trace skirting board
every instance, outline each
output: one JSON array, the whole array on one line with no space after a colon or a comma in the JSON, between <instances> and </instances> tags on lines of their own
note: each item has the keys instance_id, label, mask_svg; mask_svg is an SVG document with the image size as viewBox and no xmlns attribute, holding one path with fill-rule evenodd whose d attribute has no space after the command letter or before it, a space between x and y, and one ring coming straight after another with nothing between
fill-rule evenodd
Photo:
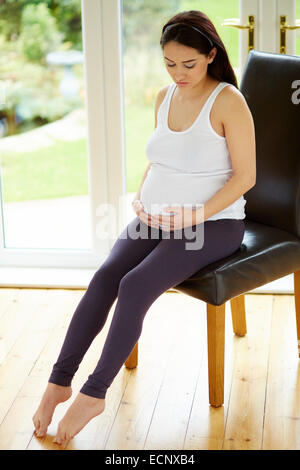
<instances>
[{"instance_id":1,"label":"skirting board","mask_svg":"<svg viewBox=\"0 0 300 470\"><path fill-rule=\"evenodd\" d=\"M28 268L2 267L0 270L0 287L23 288L53 288L76 289L86 289L96 270L86 269L73 269L51 268ZM258 288L248 292L249 293L288 294L294 294L293 273L282 278L278 279Z\"/></svg>"}]
</instances>

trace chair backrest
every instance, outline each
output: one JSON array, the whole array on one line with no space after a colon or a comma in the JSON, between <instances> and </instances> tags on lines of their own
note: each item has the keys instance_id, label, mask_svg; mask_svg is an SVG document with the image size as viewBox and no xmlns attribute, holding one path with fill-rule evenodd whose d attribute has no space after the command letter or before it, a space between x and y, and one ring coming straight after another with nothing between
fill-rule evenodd
<instances>
[{"instance_id":1,"label":"chair backrest","mask_svg":"<svg viewBox=\"0 0 300 470\"><path fill-rule=\"evenodd\" d=\"M245 207L246 219L283 229L295 235L300 238L300 57L253 50L249 52L242 76L239 89L244 96L251 111L254 119L256 143L256 185L247 192L244 196L247 202Z\"/></svg>"}]
</instances>

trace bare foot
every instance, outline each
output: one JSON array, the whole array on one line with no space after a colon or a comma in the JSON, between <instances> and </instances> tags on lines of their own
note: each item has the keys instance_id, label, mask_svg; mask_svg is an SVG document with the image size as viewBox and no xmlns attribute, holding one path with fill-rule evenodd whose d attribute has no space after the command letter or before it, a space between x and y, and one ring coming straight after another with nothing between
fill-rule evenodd
<instances>
[{"instance_id":1,"label":"bare foot","mask_svg":"<svg viewBox=\"0 0 300 470\"><path fill-rule=\"evenodd\" d=\"M57 433L53 441L54 442L60 445L66 444L93 418L101 414L105 408L105 399L93 397L79 392L76 398L68 410L63 418L59 423Z\"/></svg>"},{"instance_id":2,"label":"bare foot","mask_svg":"<svg viewBox=\"0 0 300 470\"><path fill-rule=\"evenodd\" d=\"M44 393L40 404L37 410L32 419L35 427L36 436L41 437L45 436L48 426L51 422L53 414L55 409L58 404L67 400L72 396L72 390L71 386L62 386L58 385L48 382L47 388Z\"/></svg>"}]
</instances>

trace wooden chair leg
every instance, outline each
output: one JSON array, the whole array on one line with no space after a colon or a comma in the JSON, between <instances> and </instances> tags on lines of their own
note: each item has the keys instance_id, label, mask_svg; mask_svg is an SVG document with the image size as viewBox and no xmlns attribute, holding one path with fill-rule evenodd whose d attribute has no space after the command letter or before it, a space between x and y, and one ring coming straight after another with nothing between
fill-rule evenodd
<instances>
[{"instance_id":1,"label":"wooden chair leg","mask_svg":"<svg viewBox=\"0 0 300 470\"><path fill-rule=\"evenodd\" d=\"M130 369L133 368L137 367L138 361L138 342L137 342L132 350L130 354L125 362L125 366Z\"/></svg>"},{"instance_id":2,"label":"wooden chair leg","mask_svg":"<svg viewBox=\"0 0 300 470\"><path fill-rule=\"evenodd\" d=\"M209 402L212 406L217 407L222 406L224 402L224 359L225 337L225 304L218 306L207 304L207 329L208 351L208 366L209 388Z\"/></svg>"},{"instance_id":3,"label":"wooden chair leg","mask_svg":"<svg viewBox=\"0 0 300 470\"><path fill-rule=\"evenodd\" d=\"M245 302L245 297L244 295L240 295L230 300L232 318L233 330L236 335L241 336L242 336L246 335L247 331L246 323Z\"/></svg>"},{"instance_id":4,"label":"wooden chair leg","mask_svg":"<svg viewBox=\"0 0 300 470\"><path fill-rule=\"evenodd\" d=\"M296 323L297 330L298 350L298 357L300 357L300 270L295 272L294 273L294 291L295 303Z\"/></svg>"}]
</instances>

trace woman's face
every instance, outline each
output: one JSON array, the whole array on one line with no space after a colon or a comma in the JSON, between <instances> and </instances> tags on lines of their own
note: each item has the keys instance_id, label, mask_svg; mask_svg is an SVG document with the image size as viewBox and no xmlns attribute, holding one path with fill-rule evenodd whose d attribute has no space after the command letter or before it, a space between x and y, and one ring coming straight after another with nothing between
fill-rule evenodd
<instances>
[{"instance_id":1,"label":"woman's face","mask_svg":"<svg viewBox=\"0 0 300 470\"><path fill-rule=\"evenodd\" d=\"M164 46L163 53L167 70L175 83L186 82L186 85L177 85L185 88L196 85L207 76L207 65L212 62L216 54L216 47L214 47L207 58L204 54L201 54L195 49L178 43L174 41L170 41Z\"/></svg>"}]
</instances>

